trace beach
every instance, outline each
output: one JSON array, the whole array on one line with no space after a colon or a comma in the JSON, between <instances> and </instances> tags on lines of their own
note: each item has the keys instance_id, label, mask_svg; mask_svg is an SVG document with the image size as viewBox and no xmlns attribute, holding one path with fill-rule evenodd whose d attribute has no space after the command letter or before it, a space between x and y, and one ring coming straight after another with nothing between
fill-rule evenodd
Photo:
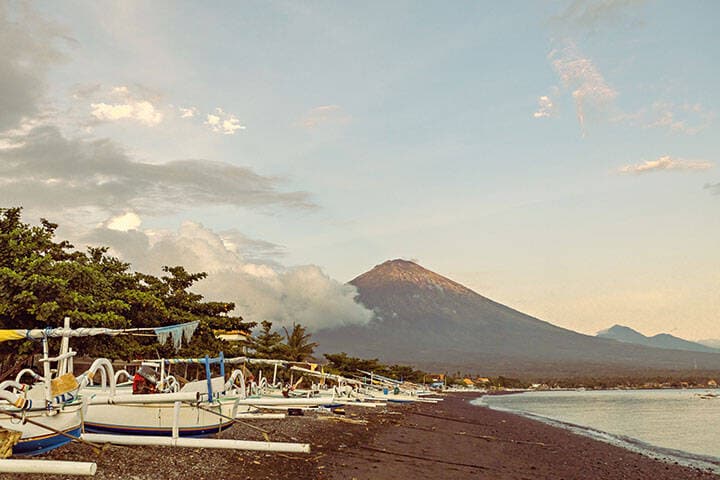
<instances>
[{"instance_id":1,"label":"beach","mask_svg":"<svg viewBox=\"0 0 720 480\"><path fill-rule=\"evenodd\" d=\"M254 426L267 431L271 440L309 442L313 448L311 454L288 454L151 447L130 447L106 446L99 455L86 445L74 444L63 447L38 458L97 462L97 479L122 479L143 480L166 479L411 479L603 479L613 480L628 479L718 479L713 473L654 459L527 418L469 404L478 394L449 394L439 404L390 405L387 409L345 408L345 415L327 416L312 414L280 420L248 421ZM246 425L238 424L219 434L220 438L263 440L263 433ZM0 478L23 480L40 476L0 474ZM71 478L66 476L44 476L48 480Z\"/></svg>"}]
</instances>

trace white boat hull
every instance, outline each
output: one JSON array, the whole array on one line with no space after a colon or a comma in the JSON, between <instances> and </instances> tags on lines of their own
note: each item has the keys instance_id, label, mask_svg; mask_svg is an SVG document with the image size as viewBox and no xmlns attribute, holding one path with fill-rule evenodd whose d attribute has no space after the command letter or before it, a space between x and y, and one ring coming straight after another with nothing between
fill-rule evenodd
<instances>
[{"instance_id":1,"label":"white boat hull","mask_svg":"<svg viewBox=\"0 0 720 480\"><path fill-rule=\"evenodd\" d=\"M22 432L20 440L13 448L13 455L26 456L41 454L71 442L70 438L29 422L24 423L20 420L0 414L0 426L9 430L14 430ZM48 411L44 409L35 409L24 412L25 418L41 424L76 438L80 437L81 423L81 403L76 403L63 406L61 410ZM7 409L7 411L19 415L24 413L16 409Z\"/></svg>"},{"instance_id":2,"label":"white boat hull","mask_svg":"<svg viewBox=\"0 0 720 480\"><path fill-rule=\"evenodd\" d=\"M108 433L132 435L172 436L175 419L174 402L167 403L90 405L85 416L85 430L94 433ZM233 423L234 414L246 412L253 408L239 405L235 410L234 399L225 397L211 404L207 402L201 402L198 409L194 404L184 403L180 406L177 423L179 435L183 437L200 437L212 435L230 427Z\"/></svg>"}]
</instances>

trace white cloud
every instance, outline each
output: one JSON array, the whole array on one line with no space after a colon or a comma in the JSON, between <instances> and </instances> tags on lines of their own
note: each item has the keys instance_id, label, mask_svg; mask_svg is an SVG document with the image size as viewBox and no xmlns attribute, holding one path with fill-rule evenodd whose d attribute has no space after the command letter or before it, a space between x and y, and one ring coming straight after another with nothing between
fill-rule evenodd
<instances>
[{"instance_id":1,"label":"white cloud","mask_svg":"<svg viewBox=\"0 0 720 480\"><path fill-rule=\"evenodd\" d=\"M181 114L181 118L192 118L198 113L198 109L195 107L183 108L185 107L178 107L178 109Z\"/></svg>"},{"instance_id":2,"label":"white cloud","mask_svg":"<svg viewBox=\"0 0 720 480\"><path fill-rule=\"evenodd\" d=\"M163 107L161 107L161 95L145 86L136 84L131 87L123 85L115 86L108 88L98 84L76 86L72 92L72 98L82 105L81 110L83 117L86 118L86 106L89 102L90 110L90 115L95 123L100 122L132 121L153 127L161 123L164 119ZM83 120L84 124L88 125L87 120ZM73 112L76 107L70 107Z\"/></svg>"},{"instance_id":3,"label":"white cloud","mask_svg":"<svg viewBox=\"0 0 720 480\"><path fill-rule=\"evenodd\" d=\"M114 217L108 220L106 224L106 228L113 230L125 232L138 229L142 223L140 218L135 212L127 212L125 213Z\"/></svg>"},{"instance_id":4,"label":"white cloud","mask_svg":"<svg viewBox=\"0 0 720 480\"><path fill-rule=\"evenodd\" d=\"M668 156L662 156L655 160L650 160L637 164L626 165L618 169L618 172L624 174L640 174L661 171L688 171L707 170L713 168L714 164L711 162L700 160L688 160L675 158Z\"/></svg>"},{"instance_id":5,"label":"white cloud","mask_svg":"<svg viewBox=\"0 0 720 480\"><path fill-rule=\"evenodd\" d=\"M153 104L148 101L140 101L131 103L119 104L93 103L91 105L92 110L91 114L99 120L106 121L115 121L125 119L135 120L149 126L157 126L163 119L163 114L155 108Z\"/></svg>"},{"instance_id":6,"label":"white cloud","mask_svg":"<svg viewBox=\"0 0 720 480\"><path fill-rule=\"evenodd\" d=\"M214 132L229 135L234 135L237 130L242 130L246 129L246 126L242 125L239 120L235 115L226 112L219 107L215 109L215 114L207 114L205 124L209 126Z\"/></svg>"},{"instance_id":7,"label":"white cloud","mask_svg":"<svg viewBox=\"0 0 720 480\"><path fill-rule=\"evenodd\" d=\"M618 94L607 82L593 61L583 56L577 47L573 42L568 41L565 48L551 51L548 57L557 73L563 86L571 92L576 105L577 118L584 136L585 132L586 108L590 106L596 109L602 109L612 104Z\"/></svg>"},{"instance_id":8,"label":"white cloud","mask_svg":"<svg viewBox=\"0 0 720 480\"><path fill-rule=\"evenodd\" d=\"M351 121L351 117L343 112L341 107L338 105L322 105L309 110L301 120L296 124L299 126L310 129L315 128L323 124L346 124Z\"/></svg>"},{"instance_id":9,"label":"white cloud","mask_svg":"<svg viewBox=\"0 0 720 480\"><path fill-rule=\"evenodd\" d=\"M532 114L534 118L545 118L555 116L556 111L556 107L552 100L549 96L540 96L538 100L538 110Z\"/></svg>"},{"instance_id":10,"label":"white cloud","mask_svg":"<svg viewBox=\"0 0 720 480\"><path fill-rule=\"evenodd\" d=\"M137 271L160 275L162 265L182 265L191 272L204 271L209 273L208 278L198 283L195 290L210 300L231 301L235 303L237 312L249 321L269 320L278 326L300 323L314 329L346 324L365 324L372 318L373 313L354 301L358 291L351 285L343 284L331 278L318 266L310 265L287 267L273 261L248 260L248 252L244 244L229 248L225 237L194 222L184 222L177 232L156 232L152 238L147 232L138 231L118 232L106 228L96 229L82 241L111 247L111 251L130 263ZM262 241L250 239L234 232L253 244L268 244Z\"/></svg>"}]
</instances>

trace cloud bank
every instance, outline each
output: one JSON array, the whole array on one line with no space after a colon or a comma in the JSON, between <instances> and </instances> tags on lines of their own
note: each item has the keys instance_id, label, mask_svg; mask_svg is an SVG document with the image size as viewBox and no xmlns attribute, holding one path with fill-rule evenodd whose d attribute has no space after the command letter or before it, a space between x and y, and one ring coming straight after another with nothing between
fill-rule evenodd
<instances>
[{"instance_id":1,"label":"cloud bank","mask_svg":"<svg viewBox=\"0 0 720 480\"><path fill-rule=\"evenodd\" d=\"M256 209L315 209L307 192L281 190L281 179L258 174L251 169L224 162L202 159L182 159L161 163L136 160L119 142L87 134L95 124L120 121L133 122L152 127L162 123L166 114L188 119L199 116L198 108L161 108L161 95L139 85L107 87L97 84L78 86L71 94L72 103L80 106L80 132L65 132L67 113L59 115L45 99L45 77L48 69L62 57L51 46L61 32L25 10L12 21L0 2L0 206L24 205L33 215L62 219L61 232L81 249L85 245L110 246L113 254L131 263L136 270L160 275L162 266L182 265L192 272L206 271L211 276L198 284L196 290L211 300L235 301L238 313L252 321L270 320L280 326L299 322L312 328L369 321L373 314L355 302L356 288L331 279L316 265L287 267L270 258L281 258L285 251L281 246L245 236L239 231L214 232L197 223L186 221L177 232L141 230L142 216L180 213L190 208L228 205ZM204 121L214 132L230 135L244 128L236 116L218 108Z\"/></svg>"},{"instance_id":2,"label":"cloud bank","mask_svg":"<svg viewBox=\"0 0 720 480\"><path fill-rule=\"evenodd\" d=\"M76 137L61 130L62 117L52 113L45 96L45 79L48 69L63 56L51 47L61 31L25 9L10 14L0 5L0 205L20 205L41 211L43 215L81 209L91 210L106 219L130 210L142 214L161 214L181 211L187 207L225 205L254 208L314 208L313 204L306 192L282 192L280 178L259 175L249 168L223 162L203 159L181 159L163 163L137 161L128 154L125 148L112 140L80 134ZM88 103L95 121L132 120L155 126L164 116L154 107L161 95L139 85L104 88L98 84L75 88L73 100ZM239 128L233 116L219 110L222 116L219 128L232 131Z\"/></svg>"},{"instance_id":3,"label":"cloud bank","mask_svg":"<svg viewBox=\"0 0 720 480\"><path fill-rule=\"evenodd\" d=\"M17 204L53 210L57 208L95 207L108 212L108 216L129 209L145 214L158 214L174 212L191 206L231 205L241 207L263 207L276 206L306 209L314 206L305 192L280 192L280 179L260 175L247 168L221 162L201 159L179 160L158 164L135 161L116 143L107 139L73 139L64 137L56 126L35 127L25 135L3 138L12 148L0 149L0 204L13 205Z\"/></svg>"},{"instance_id":4,"label":"cloud bank","mask_svg":"<svg viewBox=\"0 0 720 480\"><path fill-rule=\"evenodd\" d=\"M185 221L177 232L147 232L136 230L122 231L99 227L83 237L85 243L110 246L112 251L139 271L156 274L161 274L161 266L181 264L190 271L204 271L209 273L208 278L198 283L195 290L209 299L235 302L237 312L249 321L271 320L276 326L288 326L295 322L303 324L314 330L338 325L365 324L372 318L373 313L354 301L357 294L355 287L332 279L316 265L287 267L266 259L249 257L276 253L280 247L266 242L250 239L238 232L216 233L198 223Z\"/></svg>"}]
</instances>

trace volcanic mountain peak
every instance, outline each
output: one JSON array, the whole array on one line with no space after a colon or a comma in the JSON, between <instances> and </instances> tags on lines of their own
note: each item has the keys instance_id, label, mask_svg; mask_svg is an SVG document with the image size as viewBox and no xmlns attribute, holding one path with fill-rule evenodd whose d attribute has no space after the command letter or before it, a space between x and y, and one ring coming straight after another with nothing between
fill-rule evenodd
<instances>
[{"instance_id":1,"label":"volcanic mountain peak","mask_svg":"<svg viewBox=\"0 0 720 480\"><path fill-rule=\"evenodd\" d=\"M592 337L558 327L498 303L407 260L390 260L379 265L351 281L358 291L358 301L377 315L365 325L342 325L313 332L313 340L320 342L321 353L345 352L350 355L366 358L377 358L390 363L412 363L418 366L439 371L453 369L482 372L489 375L538 375L544 378L557 378L567 375L601 375L634 374L639 371L720 370L720 354L668 349L625 343L612 339Z\"/></svg>"},{"instance_id":2,"label":"volcanic mountain peak","mask_svg":"<svg viewBox=\"0 0 720 480\"><path fill-rule=\"evenodd\" d=\"M400 259L395 259L384 262L349 282L359 288L366 289L382 288L390 284L411 284L420 288L450 291L466 294L474 292L460 284L438 274L426 269L411 261Z\"/></svg>"}]
</instances>

